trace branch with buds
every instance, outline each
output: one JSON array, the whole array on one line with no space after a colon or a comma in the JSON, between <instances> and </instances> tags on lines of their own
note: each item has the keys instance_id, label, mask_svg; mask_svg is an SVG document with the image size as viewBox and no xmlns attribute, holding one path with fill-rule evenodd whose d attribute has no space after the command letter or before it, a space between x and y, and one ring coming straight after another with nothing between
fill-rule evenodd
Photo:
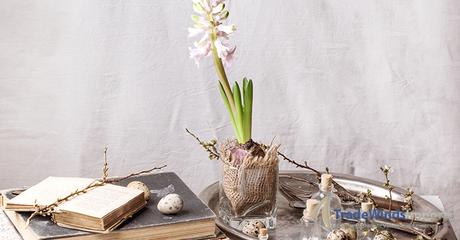
<instances>
[{"instance_id":1,"label":"branch with buds","mask_svg":"<svg viewBox=\"0 0 460 240\"><path fill-rule=\"evenodd\" d=\"M153 172L153 171L162 169L166 167L167 165L162 166L136 172L123 177L119 177L109 178L108 175L108 165L107 154L108 148L106 147L104 151L104 161L102 173L102 179L97 179L92 182L82 189L78 189L64 197L58 199L52 204L41 207L35 204L35 210L29 217L26 222L26 226L28 226L30 222L34 217L39 215L42 216L51 216L55 212L55 208L61 204L81 194L83 194L97 187L103 186L103 185L122 181L131 177L138 176L149 173Z\"/></svg>"},{"instance_id":2,"label":"branch with buds","mask_svg":"<svg viewBox=\"0 0 460 240\"><path fill-rule=\"evenodd\" d=\"M391 167L387 166L389 165L385 165L381 167L380 166L380 171L381 170L385 177L385 181L383 185L389 192L389 196L386 195L385 197L388 199L389 199L389 211L393 210L392 209L392 192L394 188L395 187L390 184L389 175Z\"/></svg>"}]
</instances>

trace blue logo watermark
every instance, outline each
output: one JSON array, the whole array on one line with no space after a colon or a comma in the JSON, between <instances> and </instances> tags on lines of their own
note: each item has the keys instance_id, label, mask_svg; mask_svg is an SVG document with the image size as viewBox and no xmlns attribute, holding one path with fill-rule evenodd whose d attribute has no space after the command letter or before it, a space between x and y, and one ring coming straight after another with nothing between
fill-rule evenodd
<instances>
[{"instance_id":1,"label":"blue logo watermark","mask_svg":"<svg viewBox=\"0 0 460 240\"><path fill-rule=\"evenodd\" d=\"M369 219L406 219L406 215L405 212L399 211L392 211L377 209L375 209L369 212L363 212L360 210L345 211L338 209L333 210L335 211L336 219L353 219L357 220L364 219L368 220Z\"/></svg>"}]
</instances>

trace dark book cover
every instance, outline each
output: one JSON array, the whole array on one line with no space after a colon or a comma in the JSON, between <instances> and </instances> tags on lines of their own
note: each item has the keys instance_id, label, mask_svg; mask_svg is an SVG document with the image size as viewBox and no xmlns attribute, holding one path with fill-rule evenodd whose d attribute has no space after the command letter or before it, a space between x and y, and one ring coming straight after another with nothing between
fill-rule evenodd
<instances>
[{"instance_id":1,"label":"dark book cover","mask_svg":"<svg viewBox=\"0 0 460 240\"><path fill-rule=\"evenodd\" d=\"M146 207L127 220L118 228L113 232L160 226L164 225L214 219L215 215L186 185L175 173L168 172L166 173L152 174L134 177L114 184L125 186L132 181L140 181L146 184L149 188L151 192L151 198L148 202ZM38 216L33 218L28 227L40 239L52 239L66 237L72 237L88 235L92 233L60 227L51 221L49 218ZM162 196L168 193L178 193L184 200L184 207L182 211L175 215L164 215L157 210L157 205ZM27 220L31 213L18 213L24 222ZM15 196L11 191L4 193L8 200Z\"/></svg>"}]
</instances>

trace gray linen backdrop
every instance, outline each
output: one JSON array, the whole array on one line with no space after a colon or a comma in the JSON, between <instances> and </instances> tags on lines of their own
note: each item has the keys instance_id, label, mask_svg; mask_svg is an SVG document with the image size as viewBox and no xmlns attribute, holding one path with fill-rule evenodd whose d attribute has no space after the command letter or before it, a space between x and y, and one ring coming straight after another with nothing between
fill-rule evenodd
<instances>
[{"instance_id":1,"label":"gray linen backdrop","mask_svg":"<svg viewBox=\"0 0 460 240\"><path fill-rule=\"evenodd\" d=\"M299 160L307 160L314 167L382 180L378 167L384 164L392 165L391 181L397 185L414 187L417 193L440 195L450 214L460 213L459 163L460 145L460 2L456 0L377 0L276 0L270 1L234 0L229 3L230 19L239 28L231 41L237 45L237 60L228 72L231 81L240 80L245 76L252 78L255 84L254 123L253 135L256 140L270 142L274 137L287 155ZM186 0L142 0L128 1L106 0L34 0L1 0L0 6L0 188L30 185L50 175L100 177L104 145L108 145L111 175L120 175L166 163L169 171L176 171L196 193L219 177L220 164L209 160L200 147L184 131L185 127L193 129L204 139L214 137L225 138L233 134L216 86L216 76L210 58L203 61L199 69L188 57L188 48L193 40L187 39L187 27L191 25L191 2ZM460 218L455 218L456 231L460 231ZM292 168L286 163L281 163L282 168Z\"/></svg>"}]
</instances>

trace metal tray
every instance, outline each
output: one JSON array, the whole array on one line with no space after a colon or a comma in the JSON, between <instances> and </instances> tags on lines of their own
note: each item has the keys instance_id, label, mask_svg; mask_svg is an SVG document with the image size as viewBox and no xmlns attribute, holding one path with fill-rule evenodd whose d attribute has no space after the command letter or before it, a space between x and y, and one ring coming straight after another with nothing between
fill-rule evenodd
<instances>
[{"instance_id":1,"label":"metal tray","mask_svg":"<svg viewBox=\"0 0 460 240\"><path fill-rule=\"evenodd\" d=\"M288 226L293 226L301 217L303 210L289 207L289 201L278 191L277 202L277 229L269 231L270 239L281 239L286 240ZM350 191L365 191L371 188L373 196L383 198L389 193L386 189L382 187L382 183L368 179L345 174L333 174L336 181ZM315 175L309 172L297 171L280 171L280 184L290 184L295 187L302 188L308 188L308 184L286 177L287 176L292 176L297 178L314 179ZM199 195L200 199L206 204L218 215L217 207L218 207L219 184L217 182L204 189ZM217 226L231 239L237 239L258 240L249 236L227 225L218 217L216 221ZM424 213L440 213L442 212L429 202L414 194L413 199L415 212ZM445 218L443 223L439 228L437 234L433 237L437 239L455 240L457 239L449 221ZM398 240L415 239L414 235L396 230L391 231ZM392 196L397 201L402 201L404 198L403 194L405 191L400 188L394 188Z\"/></svg>"}]
</instances>

